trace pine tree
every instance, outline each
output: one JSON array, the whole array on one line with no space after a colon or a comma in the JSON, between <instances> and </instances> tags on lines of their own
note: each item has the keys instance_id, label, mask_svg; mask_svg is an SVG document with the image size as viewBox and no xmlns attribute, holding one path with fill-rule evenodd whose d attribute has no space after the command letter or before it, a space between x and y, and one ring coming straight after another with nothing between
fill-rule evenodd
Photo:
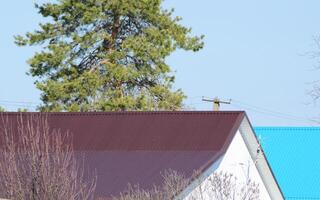
<instances>
[{"instance_id":1,"label":"pine tree","mask_svg":"<svg viewBox=\"0 0 320 200\"><path fill-rule=\"evenodd\" d=\"M4 108L0 106L0 112L5 112L6 111L5 108Z\"/></svg>"},{"instance_id":2,"label":"pine tree","mask_svg":"<svg viewBox=\"0 0 320 200\"><path fill-rule=\"evenodd\" d=\"M164 10L161 6L163 0L59 0L54 3L47 3L35 6L44 18L48 18L47 23L39 24L39 30L28 33L24 36L16 36L16 44L23 46L41 45L43 49L35 54L28 62L30 66L29 74L37 78L36 87L42 91L41 98L43 103L39 108L43 111L106 111L129 110L179 110L185 97L181 90L173 91L174 76L165 59L177 49L197 51L203 47L202 37L190 36L191 29L184 27L179 23L182 18L173 16L173 10Z\"/></svg>"}]
</instances>

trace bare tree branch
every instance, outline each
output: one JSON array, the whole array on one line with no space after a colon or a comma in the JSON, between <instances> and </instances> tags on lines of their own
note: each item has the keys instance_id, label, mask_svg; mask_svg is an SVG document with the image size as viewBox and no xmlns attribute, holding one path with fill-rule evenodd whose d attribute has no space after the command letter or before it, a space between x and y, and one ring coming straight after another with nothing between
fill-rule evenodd
<instances>
[{"instance_id":1,"label":"bare tree branch","mask_svg":"<svg viewBox=\"0 0 320 200\"><path fill-rule=\"evenodd\" d=\"M69 133L62 133L57 130L50 130L48 123L45 116L38 117L34 116L27 117L22 115L17 118L18 122L18 127L13 127L9 119L2 117L4 126L0 131L1 142L0 167L0 196L8 199L21 200L91 200L94 198L94 192L96 185L96 177L89 178L84 176L84 164L79 161L75 154L72 143L72 135Z\"/></svg>"},{"instance_id":2,"label":"bare tree branch","mask_svg":"<svg viewBox=\"0 0 320 200\"><path fill-rule=\"evenodd\" d=\"M163 173L163 183L162 187L155 187L150 190L146 190L142 189L138 186L131 186L130 184L128 190L124 192L118 197L114 197L113 200L183 200L203 200L207 199L218 200L259 200L259 185L250 179L243 183L237 180L235 176L229 173L220 172L216 172L211 176L205 180L198 179L199 183L197 188L190 193L192 194L185 196L180 196L181 192L186 189L192 179L188 179L176 171L172 170L168 170ZM195 176L200 174L199 173L195 173ZM198 181L195 178L194 181Z\"/></svg>"}]
</instances>

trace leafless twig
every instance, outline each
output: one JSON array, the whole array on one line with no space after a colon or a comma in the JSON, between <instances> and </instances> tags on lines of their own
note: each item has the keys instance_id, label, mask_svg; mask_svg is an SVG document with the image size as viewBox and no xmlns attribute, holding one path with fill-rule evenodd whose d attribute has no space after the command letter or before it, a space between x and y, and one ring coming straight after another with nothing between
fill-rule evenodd
<instances>
[{"instance_id":1,"label":"leafless twig","mask_svg":"<svg viewBox=\"0 0 320 200\"><path fill-rule=\"evenodd\" d=\"M0 163L0 197L17 200L88 200L93 199L96 182L96 176L88 179L84 177L84 165L76 157L72 143L72 137L70 133L62 133L57 130L51 130L45 116L21 116L17 118L18 122L14 123L7 118L1 117L0 118L5 126L0 127L1 146ZM15 127L11 124L19 124Z\"/></svg>"}]
</instances>

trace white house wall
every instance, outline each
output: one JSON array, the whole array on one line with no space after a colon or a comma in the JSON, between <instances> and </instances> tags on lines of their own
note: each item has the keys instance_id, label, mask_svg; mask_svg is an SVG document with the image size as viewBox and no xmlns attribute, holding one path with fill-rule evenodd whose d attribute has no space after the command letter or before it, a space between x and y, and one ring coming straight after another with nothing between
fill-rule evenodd
<instances>
[{"instance_id":1,"label":"white house wall","mask_svg":"<svg viewBox=\"0 0 320 200\"><path fill-rule=\"evenodd\" d=\"M260 199L267 200L271 199L267 191L259 173L256 167L255 163L258 162L260 157L257 154L257 157L252 159L245 143L242 136L238 130L237 132L218 168L217 171L226 171L236 176L240 183L246 183L249 179L254 181L254 182L259 184L260 195Z\"/></svg>"},{"instance_id":2,"label":"white house wall","mask_svg":"<svg viewBox=\"0 0 320 200\"><path fill-rule=\"evenodd\" d=\"M213 200L212 194L209 187L211 186L210 182L210 178L212 178L214 170L216 173L222 172L226 172L234 175L237 179L236 183L236 187L240 187L247 184L246 183L249 179L259 184L260 196L260 200L270 200L271 198L268 193L264 185L256 167L255 162L259 162L259 159L255 160L252 159L245 143L239 130L238 130L224 156L210 168L208 169L211 173L211 175L207 176L205 180L201 180L201 178L194 182L198 181L197 187L193 187L192 192L189 187L189 194L183 200L192 200L196 199L203 200Z\"/></svg>"}]
</instances>

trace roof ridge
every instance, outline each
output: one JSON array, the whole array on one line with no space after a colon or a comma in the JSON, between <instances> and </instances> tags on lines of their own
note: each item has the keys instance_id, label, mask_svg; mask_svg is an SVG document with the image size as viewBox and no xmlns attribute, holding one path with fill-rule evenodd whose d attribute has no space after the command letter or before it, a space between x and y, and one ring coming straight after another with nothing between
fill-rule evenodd
<instances>
[{"instance_id":1,"label":"roof ridge","mask_svg":"<svg viewBox=\"0 0 320 200\"><path fill-rule=\"evenodd\" d=\"M206 115L208 114L213 115L238 114L243 113L246 111L109 111L105 112L4 112L0 113L0 115L30 115L34 114L53 115L62 115L67 116L67 115L71 116L75 116L75 115L79 116L86 115L169 115L194 115L192 114L201 115L199 114Z\"/></svg>"}]
</instances>

